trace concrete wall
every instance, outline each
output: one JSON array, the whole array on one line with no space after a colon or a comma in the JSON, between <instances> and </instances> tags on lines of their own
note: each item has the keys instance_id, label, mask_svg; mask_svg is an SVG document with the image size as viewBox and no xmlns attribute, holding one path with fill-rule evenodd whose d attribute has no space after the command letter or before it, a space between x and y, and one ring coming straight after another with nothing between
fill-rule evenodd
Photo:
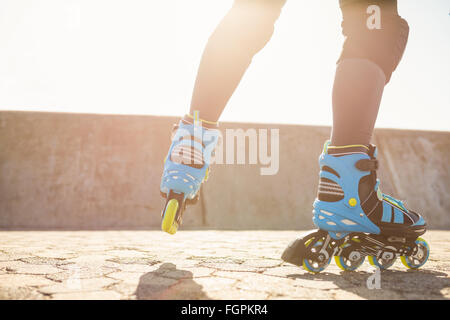
<instances>
[{"instance_id":1,"label":"concrete wall","mask_svg":"<svg viewBox=\"0 0 450 320\"><path fill-rule=\"evenodd\" d=\"M135 229L160 228L160 211L164 203L158 192L163 159L170 143L171 126L177 119L168 117L12 112L0 112L0 229L106 229ZM222 123L221 128L280 129L280 167L277 175L260 176L261 165L216 165L212 168L211 179L203 186L201 202L188 208L184 221L184 228L252 229L311 229L311 206L316 194L318 178L318 156L330 131L328 127ZM450 180L449 170L450 148L450 133L395 130L376 130L374 142L379 148L381 165L380 176L383 191L407 200L408 206L423 214L431 228L450 229Z\"/></svg>"}]
</instances>

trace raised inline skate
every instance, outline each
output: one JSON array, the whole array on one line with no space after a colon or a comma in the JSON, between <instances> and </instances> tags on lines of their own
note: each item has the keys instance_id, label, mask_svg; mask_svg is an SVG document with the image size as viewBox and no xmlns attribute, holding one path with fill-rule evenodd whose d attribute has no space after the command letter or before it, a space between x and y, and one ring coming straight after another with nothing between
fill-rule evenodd
<instances>
[{"instance_id":1,"label":"raised inline skate","mask_svg":"<svg viewBox=\"0 0 450 320\"><path fill-rule=\"evenodd\" d=\"M357 269L367 257L370 264L383 270L392 266L398 257L407 268L415 269L424 265L429 256L430 248L427 242L419 237L426 232L426 223L419 214L407 209L403 202L381 192L376 173L378 166L376 146L372 145L331 146L328 140L319 158L320 172L318 195L313 205L313 222L318 229L310 231L290 243L281 256L284 261L300 266L309 272L316 273L323 271L329 264L333 256L337 265L343 270L352 271Z\"/></svg>"},{"instance_id":2,"label":"raised inline skate","mask_svg":"<svg viewBox=\"0 0 450 320\"><path fill-rule=\"evenodd\" d=\"M174 132L172 136L172 142L167 155L164 161L164 168L161 180L160 189L161 195L167 199L161 215L161 229L170 234L175 234L182 223L182 218L187 203L195 203L199 198L199 191L203 182L208 179L209 171L209 166L220 135L217 124L211 122L207 122L198 118L198 113L194 113L194 116L187 115L178 124L174 126Z\"/></svg>"}]
</instances>

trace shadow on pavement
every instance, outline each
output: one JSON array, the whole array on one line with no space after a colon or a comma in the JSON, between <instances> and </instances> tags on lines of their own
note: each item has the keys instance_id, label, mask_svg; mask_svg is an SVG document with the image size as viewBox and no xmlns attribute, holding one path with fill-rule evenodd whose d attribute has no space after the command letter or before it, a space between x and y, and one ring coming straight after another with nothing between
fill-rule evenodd
<instances>
[{"instance_id":1,"label":"shadow on pavement","mask_svg":"<svg viewBox=\"0 0 450 320\"><path fill-rule=\"evenodd\" d=\"M193 273L189 271L177 269L176 265L172 263L164 263L156 270L145 274L140 277L138 286L136 290L136 296L138 300L161 300L178 299L182 300L187 299L210 299L202 289L204 288L193 280Z\"/></svg>"},{"instance_id":2,"label":"shadow on pavement","mask_svg":"<svg viewBox=\"0 0 450 320\"><path fill-rule=\"evenodd\" d=\"M287 278L323 281L331 281L342 290L355 294L364 299L438 299L449 300L442 294L442 289L450 289L450 278L448 278L446 273L423 269L399 271L395 270L387 270L379 272L379 288L376 288L374 279L376 273L374 267L373 272L362 271L346 272L342 271L339 275L325 272L317 274L293 274L287 275Z\"/></svg>"}]
</instances>

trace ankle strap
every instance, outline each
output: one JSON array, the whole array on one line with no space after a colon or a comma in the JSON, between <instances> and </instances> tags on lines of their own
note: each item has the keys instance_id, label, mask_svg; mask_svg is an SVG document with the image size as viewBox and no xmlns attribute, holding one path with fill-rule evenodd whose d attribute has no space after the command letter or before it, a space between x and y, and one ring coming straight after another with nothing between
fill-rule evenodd
<instances>
[{"instance_id":1,"label":"ankle strap","mask_svg":"<svg viewBox=\"0 0 450 320\"><path fill-rule=\"evenodd\" d=\"M328 145L325 150L327 154L333 155L351 153L355 153L355 152L368 154L370 153L370 149L368 146L364 145L358 145L354 144L356 145L350 145L336 146Z\"/></svg>"},{"instance_id":2,"label":"ankle strap","mask_svg":"<svg viewBox=\"0 0 450 320\"><path fill-rule=\"evenodd\" d=\"M207 128L212 129L216 129L219 127L218 122L215 122L206 120L199 118L197 120L200 122L201 126ZM193 115L189 114L186 114L183 118L182 120L187 123L192 124L193 124L195 120L196 120Z\"/></svg>"}]
</instances>

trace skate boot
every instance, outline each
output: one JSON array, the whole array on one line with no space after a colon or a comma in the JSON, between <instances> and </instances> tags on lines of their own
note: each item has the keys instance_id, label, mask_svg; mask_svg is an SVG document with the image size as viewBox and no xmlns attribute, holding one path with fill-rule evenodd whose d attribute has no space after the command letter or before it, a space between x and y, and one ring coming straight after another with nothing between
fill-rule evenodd
<instances>
[{"instance_id":1,"label":"skate boot","mask_svg":"<svg viewBox=\"0 0 450 320\"><path fill-rule=\"evenodd\" d=\"M282 256L284 261L301 266L308 271L315 273L325 270L334 255L337 266L344 270L351 271L359 267L367 256L370 264L382 269L390 268L398 256L406 267L415 269L421 267L428 259L430 248L426 241L419 237L426 232L426 223L419 214L407 209L403 202L381 192L376 174L378 166L376 147L372 145L330 146L327 141L319 158L320 174L318 195L313 205L313 222L320 229L311 231L291 243L285 250Z\"/></svg>"},{"instance_id":2,"label":"skate boot","mask_svg":"<svg viewBox=\"0 0 450 320\"><path fill-rule=\"evenodd\" d=\"M170 234L175 234L182 222L182 217L187 202L196 202L199 197L199 191L203 182L207 180L212 156L220 135L217 124L209 123L196 119L193 121L187 115L179 124L174 126L174 132L171 145L164 161L164 168L161 180L160 189L162 195L167 199L162 214L162 222L161 226L162 230Z\"/></svg>"}]
</instances>

